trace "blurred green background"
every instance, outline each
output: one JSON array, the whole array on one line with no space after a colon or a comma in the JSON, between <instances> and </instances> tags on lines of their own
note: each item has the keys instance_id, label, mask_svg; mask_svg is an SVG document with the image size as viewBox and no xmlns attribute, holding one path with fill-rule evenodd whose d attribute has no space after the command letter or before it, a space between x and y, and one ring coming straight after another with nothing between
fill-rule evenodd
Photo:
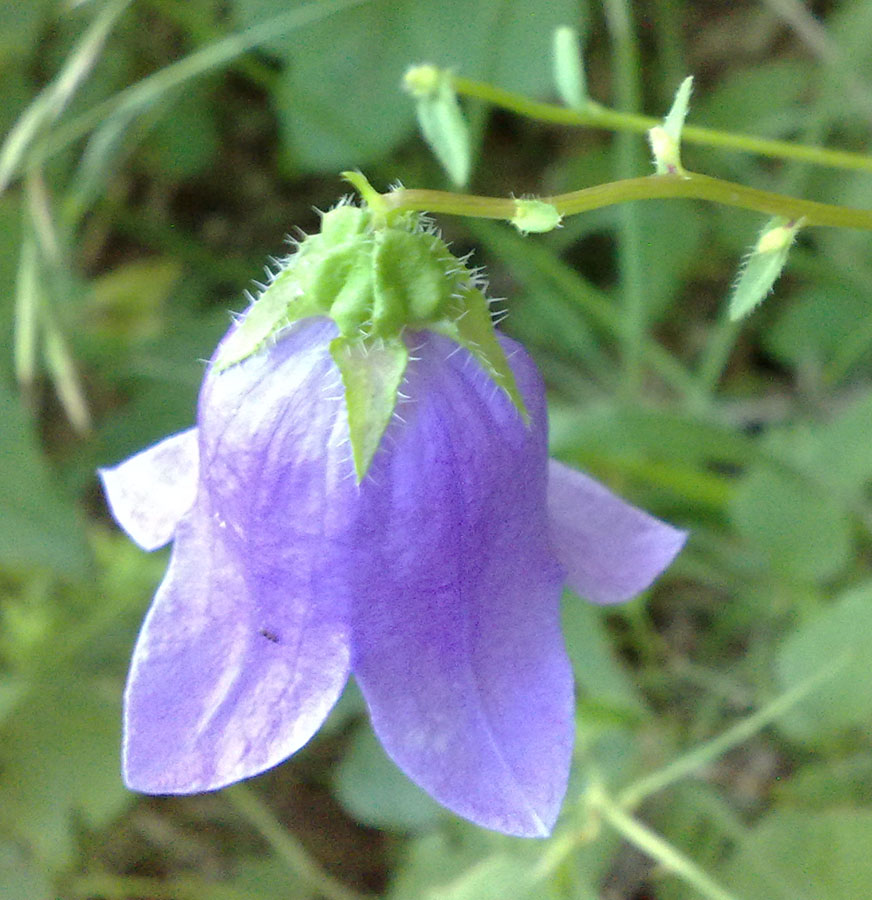
<instances>
[{"instance_id":1,"label":"blurred green background","mask_svg":"<svg viewBox=\"0 0 872 900\"><path fill-rule=\"evenodd\" d=\"M572 25L582 35L590 95L602 103L662 116L683 76L693 73L692 124L866 152L872 123L872 1L654 0L369 0L356 6L272 0L133 0L129 2L0 0L0 181L0 272L3 290L0 389L0 899L149 898L351 898L367 894L398 900L650 900L713 897L770 900L854 900L872 895L872 574L872 241L867 233L817 229L802 234L772 298L739 326L725 320L724 306L740 260L763 223L760 215L688 201L652 201L578 216L553 233L523 238L508 226L443 217L440 224L458 252L473 248L510 313L503 327L530 347L550 386L553 453L599 477L632 501L693 532L687 550L648 595L608 611L565 597L565 629L578 680L578 749L572 785L554 838L528 842L483 832L440 809L392 768L373 738L359 696L350 688L320 735L290 762L238 789L188 798L143 798L125 791L119 775L120 697L133 640L168 557L140 552L110 522L93 473L192 421L203 364L269 256L286 253L285 235L317 228L318 214L348 191L336 173L359 166L377 188L449 186L415 127L414 104L399 88L407 66L427 61L528 97L554 101L550 37L556 25ZM470 190L484 194L557 193L652 171L643 137L544 124L465 100L474 151ZM695 171L826 202L872 208L872 176L687 145L683 161ZM613 796L667 844L654 862L596 803ZM764 718L678 778L658 773L761 710ZM675 858L706 871L714 886L675 875ZM627 371L627 331L638 336L641 366ZM816 687L790 706L791 691L822 671Z\"/></svg>"}]
</instances>

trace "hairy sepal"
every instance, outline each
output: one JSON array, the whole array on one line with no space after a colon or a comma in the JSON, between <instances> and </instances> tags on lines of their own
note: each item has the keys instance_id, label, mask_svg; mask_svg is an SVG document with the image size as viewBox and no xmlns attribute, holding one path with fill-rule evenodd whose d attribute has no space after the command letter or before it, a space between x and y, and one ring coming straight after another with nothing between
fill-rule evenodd
<instances>
[{"instance_id":1,"label":"hairy sepal","mask_svg":"<svg viewBox=\"0 0 872 900\"><path fill-rule=\"evenodd\" d=\"M481 291L467 285L454 299L450 318L428 326L428 329L444 335L468 350L496 385L506 393L527 426L530 422L530 416L505 353L497 338L486 299Z\"/></svg>"},{"instance_id":2,"label":"hairy sepal","mask_svg":"<svg viewBox=\"0 0 872 900\"><path fill-rule=\"evenodd\" d=\"M345 393L351 447L357 482L361 482L367 473L397 404L399 388L403 380L408 362L408 350L400 336L390 339L351 339L341 336L330 342L330 353L340 372Z\"/></svg>"}]
</instances>

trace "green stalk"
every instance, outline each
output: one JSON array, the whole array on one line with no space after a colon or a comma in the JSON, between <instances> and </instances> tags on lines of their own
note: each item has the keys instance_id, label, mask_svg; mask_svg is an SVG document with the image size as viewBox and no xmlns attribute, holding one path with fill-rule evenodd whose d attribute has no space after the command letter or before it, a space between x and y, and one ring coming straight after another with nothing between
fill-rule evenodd
<instances>
[{"instance_id":1,"label":"green stalk","mask_svg":"<svg viewBox=\"0 0 872 900\"><path fill-rule=\"evenodd\" d=\"M614 110L591 101L584 110L574 110L559 105L532 100L524 96L481 82L459 76L452 76L452 83L458 94L479 99L527 118L559 125L589 127L644 134L653 126L662 124L662 119ZM772 158L798 160L818 165L849 170L872 172L872 156L827 148L797 144L786 141L766 139L699 126L685 125L682 130L682 142L737 151Z\"/></svg>"},{"instance_id":2,"label":"green stalk","mask_svg":"<svg viewBox=\"0 0 872 900\"><path fill-rule=\"evenodd\" d=\"M706 900L737 900L736 896L726 891L699 866L657 834L627 813L604 795L596 799L594 807L607 822L629 842L660 864L663 868L679 877L697 890Z\"/></svg>"},{"instance_id":3,"label":"green stalk","mask_svg":"<svg viewBox=\"0 0 872 900\"><path fill-rule=\"evenodd\" d=\"M285 862L288 868L327 900L361 900L364 896L347 887L325 872L297 840L275 817L271 811L250 788L240 783L225 789L223 795L230 803L255 829L273 849L277 856Z\"/></svg>"},{"instance_id":4,"label":"green stalk","mask_svg":"<svg viewBox=\"0 0 872 900\"><path fill-rule=\"evenodd\" d=\"M633 783L618 796L618 802L622 808L635 808L647 798L713 762L729 750L741 744L770 724L839 672L848 661L851 653L845 652L834 663L817 671L758 711L735 725L712 740L695 748L663 768Z\"/></svg>"},{"instance_id":5,"label":"green stalk","mask_svg":"<svg viewBox=\"0 0 872 900\"><path fill-rule=\"evenodd\" d=\"M762 190L691 172L684 175L653 175L616 181L541 199L552 206L564 217L605 207L638 200L677 198L704 200L728 206L756 211L769 216L782 216L790 220L805 219L803 227L837 227L872 230L872 211L811 201ZM512 221L516 213L516 201L512 199L456 194L439 191L411 189L400 189L384 195L388 208Z\"/></svg>"}]
</instances>

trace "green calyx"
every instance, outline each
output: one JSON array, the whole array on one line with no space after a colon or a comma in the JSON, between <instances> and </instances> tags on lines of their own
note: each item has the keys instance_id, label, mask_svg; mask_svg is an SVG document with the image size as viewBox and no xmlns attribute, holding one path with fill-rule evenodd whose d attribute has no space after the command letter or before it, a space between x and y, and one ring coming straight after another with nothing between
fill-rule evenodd
<instances>
[{"instance_id":1,"label":"green calyx","mask_svg":"<svg viewBox=\"0 0 872 900\"><path fill-rule=\"evenodd\" d=\"M285 327L310 317L329 317L335 322L340 335L331 342L330 351L343 379L353 459L358 482L364 478L395 410L409 355L403 335L405 330L431 330L447 336L470 351L497 385L507 393L526 423L528 415L511 370L495 334L486 299L477 286L477 275L451 254L449 248L420 215L407 213L388 220L367 209L343 204L323 215L321 232L304 239L222 345L212 367L216 373L251 357L275 341Z\"/></svg>"}]
</instances>

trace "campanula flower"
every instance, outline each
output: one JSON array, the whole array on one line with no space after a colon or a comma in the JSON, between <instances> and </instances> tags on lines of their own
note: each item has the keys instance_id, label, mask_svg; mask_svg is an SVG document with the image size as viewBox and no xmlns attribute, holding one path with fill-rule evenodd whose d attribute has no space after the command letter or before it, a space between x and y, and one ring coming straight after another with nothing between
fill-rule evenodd
<instances>
[{"instance_id":1,"label":"campanula flower","mask_svg":"<svg viewBox=\"0 0 872 900\"><path fill-rule=\"evenodd\" d=\"M618 603L645 589L679 552L685 534L630 506L587 477L547 458L545 398L540 374L522 347L503 336L470 338L451 304L479 302L477 288L429 230L402 223L403 234L425 235L452 285L450 293L414 309L408 294L425 264L377 257L391 241L405 254L413 242L380 234L366 221L359 231L342 226L340 245L363 235L364 263L345 253L345 269L323 297L311 303L314 280L326 278L302 247L286 271L230 330L207 368L199 399L196 425L101 473L113 515L130 536L148 551L173 541L171 561L138 638L125 694L123 773L129 788L168 795L213 790L261 772L288 758L317 732L353 672L368 706L374 730L394 762L442 805L483 826L519 836L548 835L566 790L574 731L573 679L560 631L559 604L564 584L594 603ZM355 277L363 285L364 313L340 294ZM398 283L400 313L377 305ZM265 299L285 281L286 299L264 311Z\"/></svg>"}]
</instances>

